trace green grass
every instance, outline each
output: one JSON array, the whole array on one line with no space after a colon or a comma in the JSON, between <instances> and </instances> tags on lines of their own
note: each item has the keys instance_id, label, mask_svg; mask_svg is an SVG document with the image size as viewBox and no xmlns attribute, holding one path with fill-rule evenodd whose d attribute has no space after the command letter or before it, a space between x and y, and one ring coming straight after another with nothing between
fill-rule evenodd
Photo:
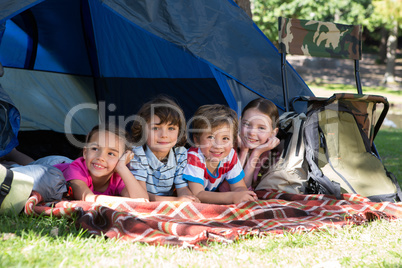
<instances>
[{"instance_id":1,"label":"green grass","mask_svg":"<svg viewBox=\"0 0 402 268\"><path fill-rule=\"evenodd\" d=\"M382 160L387 169L395 175L401 185L402 185L402 159L401 155L402 147L402 129L396 129L390 128L388 129L380 129L380 130L375 139L375 144Z\"/></svg>"},{"instance_id":2,"label":"green grass","mask_svg":"<svg viewBox=\"0 0 402 268\"><path fill-rule=\"evenodd\" d=\"M329 84L321 83L317 80L314 82L309 83L310 88L315 88L328 90L338 92L356 92L356 87L355 85L335 84ZM384 87L380 86L378 87L364 87L362 88L363 92L374 92L378 95L387 94L391 94L397 96L402 96L402 91L400 90L393 90L387 87Z\"/></svg>"},{"instance_id":3,"label":"green grass","mask_svg":"<svg viewBox=\"0 0 402 268\"><path fill-rule=\"evenodd\" d=\"M30 218L22 215L12 221L19 226L14 233L4 233L0 235L0 267L312 267L317 264L321 267L401 267L402 263L402 225L400 221L392 222L383 221L373 222L367 225L337 230L327 229L315 232L300 234L268 235L264 237L252 237L229 245L221 244L213 244L204 251L198 251L162 246L158 247L135 243L129 243L112 239L107 239L98 236L92 237L79 230L56 234L54 230L71 228L71 223L58 219ZM1 226L9 223L11 219L4 217L0 219ZM26 228L21 228L24 223L31 226Z\"/></svg>"}]
</instances>

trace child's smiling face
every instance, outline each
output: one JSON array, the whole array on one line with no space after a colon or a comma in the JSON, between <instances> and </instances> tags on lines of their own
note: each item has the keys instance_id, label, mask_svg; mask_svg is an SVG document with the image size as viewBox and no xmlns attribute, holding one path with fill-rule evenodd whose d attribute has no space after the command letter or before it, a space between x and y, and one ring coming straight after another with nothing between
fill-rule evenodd
<instances>
[{"instance_id":1,"label":"child's smiling face","mask_svg":"<svg viewBox=\"0 0 402 268\"><path fill-rule=\"evenodd\" d=\"M94 133L86 146L83 151L83 155L88 170L93 180L100 179L108 179L113 173L118 161L123 154L124 153L125 145L124 141L115 134L111 132L107 131L99 131Z\"/></svg>"},{"instance_id":2,"label":"child's smiling face","mask_svg":"<svg viewBox=\"0 0 402 268\"><path fill-rule=\"evenodd\" d=\"M177 142L179 133L179 126L166 123L160 124L161 121L159 117L155 115L153 115L150 120L147 124L147 144L150 149L158 159L162 159L166 157L169 153L171 148L175 146Z\"/></svg>"},{"instance_id":3,"label":"child's smiling face","mask_svg":"<svg viewBox=\"0 0 402 268\"><path fill-rule=\"evenodd\" d=\"M194 139L196 146L199 147L205 158L207 162L217 165L223 159L228 156L232 148L234 143L233 138L233 131L228 124L224 124L224 125L216 127L209 131L207 130L201 134L201 135Z\"/></svg>"},{"instance_id":4,"label":"child's smiling face","mask_svg":"<svg viewBox=\"0 0 402 268\"><path fill-rule=\"evenodd\" d=\"M244 114L241 120L240 136L243 142L248 148L253 149L267 142L271 137L277 133L273 130L271 118L265 114L259 111L258 109L253 108L247 110Z\"/></svg>"}]
</instances>

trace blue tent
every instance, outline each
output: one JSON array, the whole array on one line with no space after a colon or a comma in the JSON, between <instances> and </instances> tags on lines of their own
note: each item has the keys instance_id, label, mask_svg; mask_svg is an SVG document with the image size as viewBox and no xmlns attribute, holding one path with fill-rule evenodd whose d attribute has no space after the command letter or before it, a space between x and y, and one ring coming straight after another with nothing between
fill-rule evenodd
<instances>
[{"instance_id":1,"label":"blue tent","mask_svg":"<svg viewBox=\"0 0 402 268\"><path fill-rule=\"evenodd\" d=\"M128 124L143 103L158 94L167 94L174 97L183 108L188 118L201 105L209 103L224 103L238 111L251 100L260 96L270 99L283 111L284 107L280 68L280 56L276 49L246 14L231 0L138 0L134 1L112 0L1 0L0 5L0 61L6 69L0 83L21 112L21 131L47 131L84 135L101 119L115 119ZM299 95L312 95L311 91L292 67L288 65L289 98Z\"/></svg>"},{"instance_id":2,"label":"blue tent","mask_svg":"<svg viewBox=\"0 0 402 268\"><path fill-rule=\"evenodd\" d=\"M6 92L2 88L0 84L0 157L1 157L11 152L12 149L18 145L18 134L20 123L20 114L18 110L13 103ZM2 68L0 64L0 69Z\"/></svg>"}]
</instances>

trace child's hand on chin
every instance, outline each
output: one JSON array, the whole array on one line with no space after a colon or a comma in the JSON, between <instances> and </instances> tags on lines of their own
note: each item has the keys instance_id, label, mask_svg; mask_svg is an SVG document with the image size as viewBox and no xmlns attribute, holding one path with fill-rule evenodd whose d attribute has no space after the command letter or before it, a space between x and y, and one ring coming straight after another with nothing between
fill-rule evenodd
<instances>
[{"instance_id":1,"label":"child's hand on chin","mask_svg":"<svg viewBox=\"0 0 402 268\"><path fill-rule=\"evenodd\" d=\"M270 138L269 138L266 143L262 144L257 147L256 146L256 150L260 151L262 153L269 151L273 149L279 145L280 144L280 140L275 136L274 136Z\"/></svg>"},{"instance_id":2,"label":"child's hand on chin","mask_svg":"<svg viewBox=\"0 0 402 268\"><path fill-rule=\"evenodd\" d=\"M115 170L117 171L119 168L126 167L129 162L133 159L134 155L134 154L131 150L127 150L120 158L116 166Z\"/></svg>"},{"instance_id":3,"label":"child's hand on chin","mask_svg":"<svg viewBox=\"0 0 402 268\"><path fill-rule=\"evenodd\" d=\"M258 198L255 192L251 191L242 191L240 192L232 192L233 194L233 204L242 203L240 202L254 201L258 201Z\"/></svg>"}]
</instances>

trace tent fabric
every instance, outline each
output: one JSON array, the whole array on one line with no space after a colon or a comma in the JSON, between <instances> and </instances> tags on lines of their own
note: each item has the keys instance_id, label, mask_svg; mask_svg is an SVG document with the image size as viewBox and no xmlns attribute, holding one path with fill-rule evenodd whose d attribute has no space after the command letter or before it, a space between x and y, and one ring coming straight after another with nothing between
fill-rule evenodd
<instances>
[{"instance_id":1,"label":"tent fabric","mask_svg":"<svg viewBox=\"0 0 402 268\"><path fill-rule=\"evenodd\" d=\"M279 106L283 107L283 99L280 75L280 57L275 47L261 32L244 12L230 1L191 1L184 5L179 1L157 1L153 4L149 4L144 1L132 1L122 8L115 5L120 1L102 1L108 6L143 29L172 43L182 47L196 57L219 70L226 75L247 87L274 101ZM311 95L307 87L294 70L290 70L289 84L292 89L291 95L298 95L302 94ZM139 17L138 12L141 8L145 9L143 17ZM168 13L169 17L162 15Z\"/></svg>"},{"instance_id":2,"label":"tent fabric","mask_svg":"<svg viewBox=\"0 0 402 268\"><path fill-rule=\"evenodd\" d=\"M24 123L21 126L21 131L44 130L52 130L62 133L71 133L85 135L89 132L88 126L88 122L96 122L98 119L98 110L96 102L96 97L94 92L86 89L93 88L93 79L83 76L75 76L64 74L18 69L7 69L0 81L4 88L8 88L8 94L20 111L23 116ZM65 116L70 112L72 113L72 122L67 124L69 117ZM49 87L57 90L48 91Z\"/></svg>"},{"instance_id":3,"label":"tent fabric","mask_svg":"<svg viewBox=\"0 0 402 268\"><path fill-rule=\"evenodd\" d=\"M20 126L20 114L18 110L6 92L5 92L0 83L0 157L4 156L11 152L12 149L18 145L18 133Z\"/></svg>"},{"instance_id":4,"label":"tent fabric","mask_svg":"<svg viewBox=\"0 0 402 268\"><path fill-rule=\"evenodd\" d=\"M21 113L21 129L49 130L63 133L61 116L72 109L72 102L79 104L98 105L98 111L84 109L72 120L74 125L70 128L74 135L88 132L97 123L99 118L121 118L129 125L129 118L136 113L141 105L159 93L173 95L184 109L188 119L200 105L214 103L227 104L238 112L252 99L262 97L270 99L282 110L285 105L282 91L279 53L242 9L231 0L142 0L134 1L112 0L56 0L26 1L4 0L0 2L0 61L5 68L5 75L0 82L16 103ZM314 95L292 67L288 65L289 98L300 95ZM25 91L33 95L48 96L44 99L39 97L20 102L15 99L23 96ZM43 108L47 113L39 112L42 102L48 102ZM54 113L49 111L49 106L58 106ZM16 75L20 71L26 71L29 75ZM14 89L21 93L11 96ZM100 105L106 108L101 112Z\"/></svg>"}]
</instances>

